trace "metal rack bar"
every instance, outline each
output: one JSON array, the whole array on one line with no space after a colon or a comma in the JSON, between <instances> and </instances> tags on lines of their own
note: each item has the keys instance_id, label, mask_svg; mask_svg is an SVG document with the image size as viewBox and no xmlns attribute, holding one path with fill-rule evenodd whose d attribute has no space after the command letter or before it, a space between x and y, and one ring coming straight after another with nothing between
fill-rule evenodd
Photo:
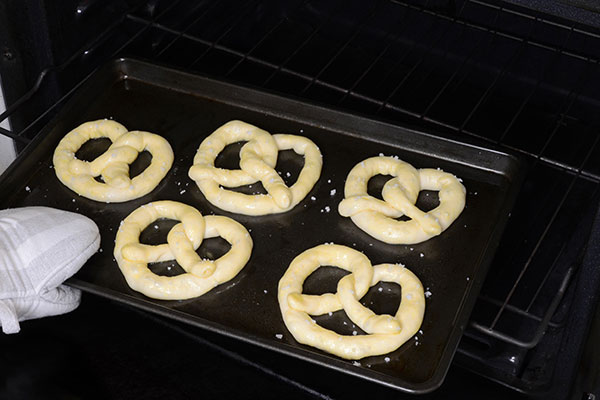
<instances>
[{"instance_id":1,"label":"metal rack bar","mask_svg":"<svg viewBox=\"0 0 600 400\"><path fill-rule=\"evenodd\" d=\"M577 179L576 175L571 181L568 187L551 217L540 237L539 237L533 250L526 261L518 276L506 297L504 299L500 308L497 312L491 324L486 329L486 331L490 331L494 329L500 318L504 310L510 301L520 282L527 270L540 247L549 230L562 208L567 198L574 186ZM587 159L592 152L593 147L586 158Z\"/></svg>"},{"instance_id":2,"label":"metal rack bar","mask_svg":"<svg viewBox=\"0 0 600 400\"><path fill-rule=\"evenodd\" d=\"M339 47L337 51L321 69L309 82L300 92L300 94L304 94L324 72L337 58L348 46L357 35L362 32L366 23L375 15L380 6L381 2L377 2L370 12L358 25L351 36L349 37L343 45Z\"/></svg>"},{"instance_id":3,"label":"metal rack bar","mask_svg":"<svg viewBox=\"0 0 600 400\"><path fill-rule=\"evenodd\" d=\"M546 24L565 29L571 29L571 26L562 24L557 22L548 20L544 18L538 17L540 21ZM480 0L466 0L486 7L493 8L500 8L500 6L493 4ZM505 8L505 10L507 13L515 15L526 18L533 18L532 16L518 11ZM598 34L580 29L574 28L574 31L593 37L600 40L600 34Z\"/></svg>"},{"instance_id":4,"label":"metal rack bar","mask_svg":"<svg viewBox=\"0 0 600 400\"><path fill-rule=\"evenodd\" d=\"M0 127L0 134L1 134L19 142L24 144L28 144L31 140L22 136L20 136L2 127Z\"/></svg>"},{"instance_id":5,"label":"metal rack bar","mask_svg":"<svg viewBox=\"0 0 600 400\"><path fill-rule=\"evenodd\" d=\"M524 311L529 314L531 308L537 299L541 291L545 285L549 277L553 274L555 270L559 260L563 254L566 248L566 242L564 242L561 247L558 254L555 258L550 268L549 267L536 291L532 297L528 305Z\"/></svg>"},{"instance_id":6,"label":"metal rack bar","mask_svg":"<svg viewBox=\"0 0 600 400\"><path fill-rule=\"evenodd\" d=\"M433 106L444 92L457 75L471 58L474 53L484 41L483 36L471 50L467 56L463 58L462 62L433 98L425 109L422 114L421 119L425 118L425 117ZM494 24L497 20L499 15L500 10L499 8L494 16ZM489 42L493 41L495 37L494 35L490 35Z\"/></svg>"},{"instance_id":7,"label":"metal rack bar","mask_svg":"<svg viewBox=\"0 0 600 400\"><path fill-rule=\"evenodd\" d=\"M262 84L262 86L266 86L276 74L280 72L291 59L316 35L335 14L339 8L343 5L343 1L339 0L337 5L327 17L317 26L313 30L308 36L283 62L276 66L275 70L271 74Z\"/></svg>"},{"instance_id":8,"label":"metal rack bar","mask_svg":"<svg viewBox=\"0 0 600 400\"><path fill-rule=\"evenodd\" d=\"M504 299L492 322L489 326L484 326L476 322L472 322L472 326L482 332L498 339L503 340L521 347L530 348L536 345L539 341L557 307L560 300L564 292L558 291L546 312L544 318L537 331L534 339L525 342L506 334L495 331L495 328L531 263L554 222L562 209L576 182L582 172L583 168L593 153L600 139L598 135L580 165L551 217L537 241L533 249L506 297ZM579 90L585 80L588 71L579 77L578 83L574 86L566 97L566 106L563 112L558 114L560 117L549 134L544 145L535 159L533 165L534 166L539 162L545 150L558 130L575 101L579 95ZM566 274L563 280L561 287L567 285L571 275ZM546 277L538 288L535 296L537 296L547 277ZM587 64L586 68L589 68L591 64ZM533 304L534 298L529 304Z\"/></svg>"},{"instance_id":9,"label":"metal rack bar","mask_svg":"<svg viewBox=\"0 0 600 400\"><path fill-rule=\"evenodd\" d=\"M251 54L277 29L289 18L284 16L265 33L244 55L241 59L236 62L225 74L224 76L228 76L240 65L249 58L250 54ZM304 0L291 12L294 12L304 7L313 0Z\"/></svg>"},{"instance_id":10,"label":"metal rack bar","mask_svg":"<svg viewBox=\"0 0 600 400\"><path fill-rule=\"evenodd\" d=\"M34 126L47 115L56 108L60 105L76 91L79 87L85 83L87 79L94 72L91 72L73 87L63 96L58 99L55 103L51 105L41 114L22 130L19 134L22 134L26 132ZM114 57L117 54L139 36L149 28L146 26L141 29L135 34L116 51L113 54Z\"/></svg>"},{"instance_id":11,"label":"metal rack bar","mask_svg":"<svg viewBox=\"0 0 600 400\"><path fill-rule=\"evenodd\" d=\"M390 100L394 97L398 90L402 87L404 83L423 61L425 57L422 57L418 62L414 64L412 68L408 72L381 104L375 113L378 114L388 105ZM453 25L449 24L443 32L429 47L426 54L428 54L450 28ZM458 14L455 18L455 20L461 16L464 9L466 3L464 3L460 9ZM414 41L412 49L406 53L410 53L416 46L417 41ZM461 36L464 31L464 28L461 32ZM420 114L416 114L416 115L420 117Z\"/></svg>"},{"instance_id":12,"label":"metal rack bar","mask_svg":"<svg viewBox=\"0 0 600 400\"><path fill-rule=\"evenodd\" d=\"M483 31L490 32L509 39L521 42L524 39L518 36L469 22L460 20L456 20L455 23L462 24L475 29ZM426 14L433 15L440 18L453 21L455 17L428 10L420 6L403 2L399 0L389 0L395 3L417 10ZM564 54L570 57L582 60L589 62L598 63L600 59L594 58L571 52L565 50ZM549 50L553 50L553 47L530 39L527 43L533 46ZM509 12L512 14L518 14L518 13L501 6L491 6L494 8L500 8L505 12ZM596 35L590 32L579 29L575 29L576 32L585 34L596 37ZM529 18L542 22L549 23L549 20L543 20L537 17L527 16ZM486 4L472 0L464 0L479 4ZM563 26L559 24L553 24L551 25Z\"/></svg>"},{"instance_id":13,"label":"metal rack bar","mask_svg":"<svg viewBox=\"0 0 600 400\"><path fill-rule=\"evenodd\" d=\"M543 70L540 78L536 80L536 84L534 85L532 89L521 103L520 107L517 111L513 116L511 120L507 126L504 130L497 142L498 144L502 143L508 133L518 118L525 107L529 102L541 84L545 79L550 65L554 63L558 59L562 53L562 49L558 49L554 54L552 61L548 62ZM561 48L564 48L568 43L573 32L573 29L570 29L568 34Z\"/></svg>"},{"instance_id":14,"label":"metal rack bar","mask_svg":"<svg viewBox=\"0 0 600 400\"><path fill-rule=\"evenodd\" d=\"M560 287L549 308L549 310L545 315L535 332L531 340L526 341L520 340L493 329L487 328L481 325L476 322L472 322L471 325L480 331L484 332L488 335L494 338L528 349L535 347L541 339L552 317L564 295L574 273L574 267L569 268L562 281Z\"/></svg>"},{"instance_id":15,"label":"metal rack bar","mask_svg":"<svg viewBox=\"0 0 600 400\"><path fill-rule=\"evenodd\" d=\"M314 78L314 83L342 93L346 96L350 96L375 105L380 109L384 107L393 111L417 118L422 118L423 121L472 136L490 143L495 143L495 141L464 128L447 124L442 121L436 120L393 104L385 103L381 100L369 96L354 92L346 88L341 87L293 70L284 66L296 53L303 46L309 41L332 16L343 3L339 3L336 7L320 25L316 27L300 46L282 63L276 64L263 60L248 53L240 52L222 45L175 30L155 22L151 22L153 27L175 34L208 46L214 45L215 48L274 70L272 74L264 81L263 85L267 84L277 72L281 72L311 82ZM546 157L539 157L539 154L532 153L522 149L503 144L506 147L528 156L539 158L539 160L570 172L578 173L578 169L568 165ZM600 180L600 176L584 171L580 175L595 181ZM148 22L148 20L129 14L130 19L140 22ZM395 66L411 52L414 46L403 55L400 60L396 62ZM531 42L521 39L522 46ZM566 54L561 50L553 49L561 54ZM392 3L403 5L397 0ZM408 8L420 10L420 8L410 7ZM373 62L367 69L372 68ZM364 72L360 79L365 76ZM354 87L359 83L355 82Z\"/></svg>"},{"instance_id":16,"label":"metal rack bar","mask_svg":"<svg viewBox=\"0 0 600 400\"><path fill-rule=\"evenodd\" d=\"M155 56L155 59L159 57L173 45L177 40L183 36L186 31L206 15L210 10L218 5L222 0L218 0L213 2L197 17L178 33L178 35L160 50ZM199 3L196 7L189 11L190 15L200 8L205 4Z\"/></svg>"},{"instance_id":17,"label":"metal rack bar","mask_svg":"<svg viewBox=\"0 0 600 400\"><path fill-rule=\"evenodd\" d=\"M416 42L413 42L413 45L407 51L403 53L401 57L396 60L393 65L384 76L380 81L379 88L385 82L387 81L392 72L396 70L399 65L409 56L416 47ZM384 103L382 101L357 93L352 93L348 92L347 94L351 95L354 97L379 105L379 109L383 108ZM402 108L401 112L405 112L411 115L416 116L419 114L408 111ZM373 63L368 69L372 68Z\"/></svg>"},{"instance_id":18,"label":"metal rack bar","mask_svg":"<svg viewBox=\"0 0 600 400\"><path fill-rule=\"evenodd\" d=\"M521 280L542 243L572 190L580 174L574 176L544 230L542 234L538 239L534 248L526 262L510 291L502 303L492 322L489 326L484 326L474 321L470 324L476 329L495 338L526 348L530 348L536 345L540 341L541 337L558 306L572 275L574 267L571 267L564 276L559 289L548 308L545 314L542 323L539 325L533 340L527 341L522 341L504 333L498 332L495 328L502 314L507 307L510 300ZM597 136L593 144L590 148L580 166L580 170L592 154L600 141L600 136Z\"/></svg>"},{"instance_id":19,"label":"metal rack bar","mask_svg":"<svg viewBox=\"0 0 600 400\"><path fill-rule=\"evenodd\" d=\"M214 48L242 57L247 57L247 59L258 64L274 69L278 69L282 72L308 81L312 79L310 76L295 71L263 60L259 58L217 44ZM527 156L537 158L541 161L569 172L577 173L578 169L571 166L546 157L541 157L537 154L505 144L502 145ZM347 89L316 79L315 83L378 106L382 105L383 101L359 93L351 92ZM419 118L420 114L411 111L392 104L388 104L384 106L391 110L411 116ZM424 121L457 131L459 128L428 117L423 117ZM479 135L466 129L461 132L488 142L493 143L489 138ZM594 181L600 181L600 176L584 171L582 171L581 176ZM184 34L183 37L204 44L209 44L212 42L199 38ZM153 27L173 33L179 32L170 28L154 23ZM141 21L145 21L144 19L133 16L129 16L132 20Z\"/></svg>"},{"instance_id":20,"label":"metal rack bar","mask_svg":"<svg viewBox=\"0 0 600 400\"><path fill-rule=\"evenodd\" d=\"M538 322L542 322L545 316L539 316L523 309L519 307L514 306L510 304L506 305L506 309L513 313L517 314L530 320ZM498 300L485 295L479 295L478 300L497 306L501 306L502 302ZM558 327L559 325L551 321L547 324L552 327Z\"/></svg>"},{"instance_id":21,"label":"metal rack bar","mask_svg":"<svg viewBox=\"0 0 600 400\"><path fill-rule=\"evenodd\" d=\"M354 82L350 87L344 94L342 98L338 102L338 104L342 104L346 100L348 96L353 94L354 89L360 84L365 77L379 61L389 50L391 48L392 44L397 43L401 33L405 31L405 28L409 25L404 24L403 28L395 34L393 36L389 29L383 39L387 44L373 60L369 65ZM405 11L402 18L398 22L403 21L409 13ZM393 39L388 39L391 35ZM426 0L426 4L430 1Z\"/></svg>"},{"instance_id":22,"label":"metal rack bar","mask_svg":"<svg viewBox=\"0 0 600 400\"><path fill-rule=\"evenodd\" d=\"M47 67L38 74L35 84L22 96L18 99L0 115L0 123L8 118L25 103L33 97L37 93L44 81L47 75L52 72L59 72L63 70L82 55L99 47L126 18L132 12L142 6L138 6L127 13L119 20L114 22L89 44L83 45L61 64ZM59 104L60 104L73 92L73 88L64 96L59 99L56 103L52 105L33 121L18 133L11 132L3 128L0 128L0 133L23 143L29 143L30 140L22 136L26 132ZM113 54L116 54L119 52L127 45L137 38L151 24L147 22L147 26L143 28L135 34L122 46ZM175 1L160 14L156 18L168 11L182 0ZM74 87L78 87L83 82L80 82Z\"/></svg>"},{"instance_id":23,"label":"metal rack bar","mask_svg":"<svg viewBox=\"0 0 600 400\"><path fill-rule=\"evenodd\" d=\"M245 11L249 8L257 4L259 0L249 0L251 1L245 2L243 6L239 8L240 11L238 15L234 18L234 22L230 23L228 27L218 38L214 40L208 48L203 51L201 55L196 58L189 66L190 68L197 64L203 57L207 54L228 34L241 22L242 22L245 16Z\"/></svg>"},{"instance_id":24,"label":"metal rack bar","mask_svg":"<svg viewBox=\"0 0 600 400\"><path fill-rule=\"evenodd\" d=\"M518 48L509 59L500 72L486 89L476 104L472 109L459 128L459 132L464 131L465 127L471 119L475 114L479 108L489 96L492 92L496 85L500 80L506 73L510 67L518 58L521 54L525 48L525 44L527 43L530 38L534 27L533 22L530 26L527 39L522 39Z\"/></svg>"},{"instance_id":25,"label":"metal rack bar","mask_svg":"<svg viewBox=\"0 0 600 400\"><path fill-rule=\"evenodd\" d=\"M39 73L33 86L23 95L16 101L8 107L4 112L0 114L0 123L10 116L25 103L33 97L38 91L48 75L53 72L59 72L63 70L88 49L95 48L101 44L106 38L123 20L120 20L115 22L93 41L90 47L86 45L82 46L61 64L47 67ZM23 131L13 135L19 136L22 135Z\"/></svg>"}]
</instances>

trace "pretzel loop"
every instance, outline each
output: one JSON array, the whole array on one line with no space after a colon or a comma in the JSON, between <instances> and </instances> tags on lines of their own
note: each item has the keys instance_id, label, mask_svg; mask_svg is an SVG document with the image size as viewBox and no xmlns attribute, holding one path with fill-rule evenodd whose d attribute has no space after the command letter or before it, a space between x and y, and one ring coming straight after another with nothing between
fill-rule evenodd
<instances>
[{"instance_id":1,"label":"pretzel loop","mask_svg":"<svg viewBox=\"0 0 600 400\"><path fill-rule=\"evenodd\" d=\"M261 129L241 121L230 121L219 128L202 142L194 159L194 164L189 171L189 175L196 183L209 202L227 211L249 215L262 215L289 211L303 199L313 187L320 175L322 164L321 154L317 146L307 138L291 135L272 135ZM298 154L304 156L305 162L301 172L295 184L289 188L274 168L277 162L278 151L292 149ZM227 145L242 141L246 141L240 152L240 170L228 170L215 167L216 157ZM260 181L268 195L248 195L228 190L221 187L230 188L253 184Z\"/></svg>"},{"instance_id":2,"label":"pretzel loop","mask_svg":"<svg viewBox=\"0 0 600 400\"><path fill-rule=\"evenodd\" d=\"M97 201L120 202L131 200L142 196L153 190L166 175L173 162L173 152L168 142L163 138L153 133L138 131L128 132L126 128L117 122L109 120L99 120L84 123L66 135L60 142L55 151L53 159L56 174L60 181L72 190L83 196ZM87 140L107 137L113 143L104 153L91 162L80 160L74 156L77 151ZM152 154L152 159L149 166L140 174L132 179L129 175L129 166L144 149ZM95 178L101 176L104 183L95 180Z\"/></svg>"},{"instance_id":3,"label":"pretzel loop","mask_svg":"<svg viewBox=\"0 0 600 400\"><path fill-rule=\"evenodd\" d=\"M204 217L194 208L181 203L170 201L160 201L144 205L132 212L121 224L116 236L114 255L127 282L133 289L153 298L164 299L185 299L202 295L216 286L231 279L242 269L249 259L252 248L252 241L246 229L240 224L229 218L220 216L210 216ZM139 243L140 233L149 225L160 217L182 221L171 228L167 238L167 244L147 245ZM204 238L210 238L220 236L231 244L231 249L217 260L202 260L196 252ZM148 263L158 262L176 260L187 273L171 277L157 276L147 267Z\"/></svg>"},{"instance_id":4,"label":"pretzel loop","mask_svg":"<svg viewBox=\"0 0 600 400\"><path fill-rule=\"evenodd\" d=\"M417 332L422 322L425 308L425 299L421 282L412 272L400 265L382 264L373 267L365 255L346 246L334 245L320 245L305 251L295 258L279 282L278 299L284 322L296 340L301 343L313 346L346 359L359 359L369 356L384 354L394 351ZM358 302L369 289L381 281L397 282L402 288L402 299L396 315L377 315ZM337 292L317 296L302 295L303 282L308 276L322 265L334 265L352 272L338 281ZM345 336L319 326L309 315L318 315L344 309L350 319L368 335Z\"/></svg>"},{"instance_id":5,"label":"pretzel loop","mask_svg":"<svg viewBox=\"0 0 600 400\"><path fill-rule=\"evenodd\" d=\"M466 190L456 177L440 170L430 169L417 170L409 164L395 158L379 156L367 159L356 165L349 173L345 187L345 198L338 206L339 213L345 217L350 217L358 227L377 239L390 244L412 244L421 242L438 235L450 226L464 208ZM428 212L424 212L414 205L421 190L439 190L439 206ZM383 201L366 194L368 181L377 174L394 176L382 188ZM412 219L408 221L400 221L394 220L404 215Z\"/></svg>"}]
</instances>

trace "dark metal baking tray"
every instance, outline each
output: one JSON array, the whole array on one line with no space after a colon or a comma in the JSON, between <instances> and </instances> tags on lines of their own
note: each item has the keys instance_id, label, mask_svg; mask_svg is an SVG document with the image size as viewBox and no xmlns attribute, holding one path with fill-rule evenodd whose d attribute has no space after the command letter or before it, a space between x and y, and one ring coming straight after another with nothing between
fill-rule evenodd
<instances>
[{"instance_id":1,"label":"dark metal baking tray","mask_svg":"<svg viewBox=\"0 0 600 400\"><path fill-rule=\"evenodd\" d=\"M425 393L440 386L449 366L508 217L522 178L521 162L508 154L436 137L427 134L251 89L135 60L121 58L102 67L88 78L56 117L21 154L0 180L1 207L44 205L81 213L95 220L102 234L101 248L68 283L83 290L343 372L412 393ZM407 264L432 294L427 300L422 333L388 356L369 357L356 364L297 343L286 329L277 306L277 283L293 258L301 252L323 242L334 242L362 250L374 264L386 262ZM142 204L166 198L196 206L202 213L228 215L248 227L255 244L251 260L237 277L197 299L182 301L156 301L129 289L112 256L115 233L122 219ZM233 119L241 119L274 133L292 133L307 136L319 146L325 159L321 178L307 197L292 211L279 215L252 217L226 213L209 204L186 174L201 140L222 124ZM409 246L384 244L363 233L348 219L336 213L347 174L357 162L380 153L397 156L417 167L439 167L462 178L468 192L465 210L445 233L423 243ZM79 196L61 184L52 170L52 154L59 140L81 122L111 117L131 130L148 130L168 139L176 155L172 170L155 190L140 199L118 204L99 203ZM377 312L393 313L399 302L400 286L382 283L371 289L362 301ZM341 270L329 267L320 269L304 283L307 294L334 290ZM288 152L281 152L277 167L289 185L295 180L303 159ZM342 311L316 319L320 323L347 335L356 329ZM160 221L156 230L153 225L141 234L146 243L164 242L170 221ZM227 249L222 239L209 239L199 250L202 255L215 257ZM238 146L232 145L217 159L218 165L235 168ZM90 158L108 144L98 140L88 143L77 155ZM421 192L417 204L426 209L436 206L436 192ZM170 275L179 269L173 262L153 265L155 271ZM385 178L373 179L369 191L378 192ZM141 156L131 168L138 171L149 158ZM259 190L257 185L242 190L253 192Z\"/></svg>"}]
</instances>

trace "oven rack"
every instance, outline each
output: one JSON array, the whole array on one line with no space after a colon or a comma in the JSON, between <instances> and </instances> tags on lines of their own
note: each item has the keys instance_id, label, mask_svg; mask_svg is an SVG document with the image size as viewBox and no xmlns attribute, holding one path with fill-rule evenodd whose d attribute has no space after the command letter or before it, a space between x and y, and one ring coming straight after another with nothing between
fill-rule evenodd
<instances>
[{"instance_id":1,"label":"oven rack","mask_svg":"<svg viewBox=\"0 0 600 400\"><path fill-rule=\"evenodd\" d=\"M263 10L276 6L267 0L248 0L236 5L234 14L231 0L190 2L184 1L136 5L70 57L41 72L32 88L0 116L0 122L10 116L14 117L53 84L62 87L61 94L15 131L0 129L0 133L26 144L98 64L116 57L133 56L310 100L394 122L428 128L441 135L494 146L520 154L529 164L526 182L473 315L468 336L490 345L486 337L525 349L534 348L549 330L560 330L565 320L555 315L577 271L577 254L557 246L575 233L587 207L595 207L600 180L598 120L599 96L598 68L600 36L590 28L501 3L472 0L452 2L388 1L362 3L301 1L289 2L270 13ZM244 35L259 20L261 33ZM489 49L501 49L502 54L492 54ZM566 65L571 74L562 74ZM357 22L352 15L361 15Z\"/></svg>"}]
</instances>

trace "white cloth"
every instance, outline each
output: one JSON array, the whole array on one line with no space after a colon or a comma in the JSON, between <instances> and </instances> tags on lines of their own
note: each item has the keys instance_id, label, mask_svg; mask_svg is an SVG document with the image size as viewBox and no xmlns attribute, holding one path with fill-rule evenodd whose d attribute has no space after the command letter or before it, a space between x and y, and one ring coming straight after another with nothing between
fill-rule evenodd
<instances>
[{"instance_id":1,"label":"white cloth","mask_svg":"<svg viewBox=\"0 0 600 400\"><path fill-rule=\"evenodd\" d=\"M80 303L81 294L79 290L62 285L64 281L78 271L81 267L99 248L100 236L96 224L86 216L46 207L25 207L27 208L9 209L0 211L0 322L4 333L15 333L20 331L19 321L66 313L75 309Z\"/></svg>"}]
</instances>

